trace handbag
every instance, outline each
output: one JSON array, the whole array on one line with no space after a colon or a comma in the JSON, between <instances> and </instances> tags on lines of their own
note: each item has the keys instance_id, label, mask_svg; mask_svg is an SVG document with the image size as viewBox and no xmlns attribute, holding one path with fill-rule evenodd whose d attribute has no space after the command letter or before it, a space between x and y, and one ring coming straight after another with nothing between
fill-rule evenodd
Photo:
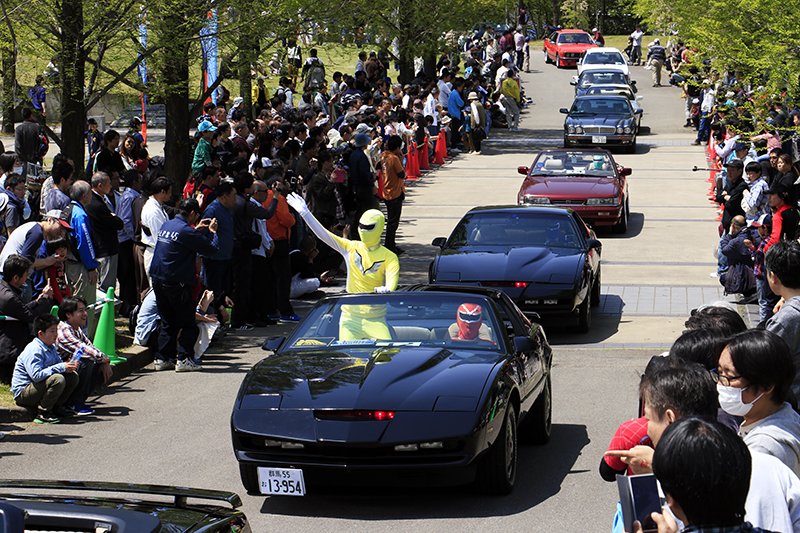
<instances>
[{"instance_id":1,"label":"handbag","mask_svg":"<svg viewBox=\"0 0 800 533\"><path fill-rule=\"evenodd\" d=\"M753 268L743 263L739 263L730 267L726 273L724 295L734 294L738 294L750 292L756 287L756 283L754 275Z\"/></svg>"}]
</instances>

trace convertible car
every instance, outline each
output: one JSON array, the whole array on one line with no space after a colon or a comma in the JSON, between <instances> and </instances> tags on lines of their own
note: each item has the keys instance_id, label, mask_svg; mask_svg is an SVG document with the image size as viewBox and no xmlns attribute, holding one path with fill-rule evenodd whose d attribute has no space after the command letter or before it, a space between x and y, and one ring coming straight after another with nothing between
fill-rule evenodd
<instances>
[{"instance_id":1,"label":"convertible car","mask_svg":"<svg viewBox=\"0 0 800 533\"><path fill-rule=\"evenodd\" d=\"M624 233L628 230L629 202L627 178L631 173L631 168L624 168L614 161L612 154L605 150L556 150L543 150L536 157L531 167L524 166L518 167L518 173L526 176L520 188L517 199L518 205L552 205L572 208L586 221L593 226L612 226L613 232Z\"/></svg>"},{"instance_id":2,"label":"convertible car","mask_svg":"<svg viewBox=\"0 0 800 533\"><path fill-rule=\"evenodd\" d=\"M525 314L554 320L557 324L577 324L579 332L588 332L591 322L591 305L600 304L600 266L601 244L574 210L555 207L511 206L475 207L465 214L448 238L438 237L431 244L441 247L429 268L429 282L437 284L461 284L501 288Z\"/></svg>"},{"instance_id":3,"label":"convertible car","mask_svg":"<svg viewBox=\"0 0 800 533\"><path fill-rule=\"evenodd\" d=\"M238 508L243 504L236 493L177 487L123 483L68 481L15 480L0 480L0 530L4 533L18 533L40 531L113 533L120 532L153 533L175 532L190 533L251 533L251 528L244 514ZM227 506L214 505L210 501L226 502Z\"/></svg>"},{"instance_id":4,"label":"convertible car","mask_svg":"<svg viewBox=\"0 0 800 533\"><path fill-rule=\"evenodd\" d=\"M321 300L287 338L266 339L264 348L274 352L254 366L245 377L234 406L231 421L233 445L244 487L250 495L304 495L316 485L385 485L413 487L465 484L474 480L477 490L492 494L510 494L517 474L518 438L541 445L549 440L551 425L551 351L541 326L530 322L500 290L471 287L417 288L413 291L344 295Z\"/></svg>"},{"instance_id":5,"label":"convertible car","mask_svg":"<svg viewBox=\"0 0 800 533\"><path fill-rule=\"evenodd\" d=\"M586 95L576 97L570 109L561 108L560 112L567 115L564 125L564 148L569 148L575 146L599 146L603 147L620 146L626 148L631 154L636 152L636 141L641 119L642 109L634 110L628 97L617 95Z\"/></svg>"},{"instance_id":6,"label":"convertible car","mask_svg":"<svg viewBox=\"0 0 800 533\"><path fill-rule=\"evenodd\" d=\"M545 61L547 63L553 62L558 67L576 66L579 59L586 50L597 47L597 45L590 34L582 30L574 29L565 29L554 32L549 38L544 40L543 46Z\"/></svg>"}]
</instances>

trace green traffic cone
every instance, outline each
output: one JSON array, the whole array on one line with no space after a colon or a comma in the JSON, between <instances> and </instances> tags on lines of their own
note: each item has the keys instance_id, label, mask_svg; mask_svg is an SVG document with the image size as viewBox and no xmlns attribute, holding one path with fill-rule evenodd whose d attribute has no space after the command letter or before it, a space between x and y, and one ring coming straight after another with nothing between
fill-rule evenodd
<instances>
[{"instance_id":1,"label":"green traffic cone","mask_svg":"<svg viewBox=\"0 0 800 533\"><path fill-rule=\"evenodd\" d=\"M106 297L106 301L103 306L93 342L94 346L108 356L112 365L126 361L126 359L116 355L115 344L115 328L114 317L115 313L114 304L114 288L109 288Z\"/></svg>"},{"instance_id":2,"label":"green traffic cone","mask_svg":"<svg viewBox=\"0 0 800 533\"><path fill-rule=\"evenodd\" d=\"M50 314L54 316L58 317L59 306L58 305L54 305L51 309Z\"/></svg>"}]
</instances>

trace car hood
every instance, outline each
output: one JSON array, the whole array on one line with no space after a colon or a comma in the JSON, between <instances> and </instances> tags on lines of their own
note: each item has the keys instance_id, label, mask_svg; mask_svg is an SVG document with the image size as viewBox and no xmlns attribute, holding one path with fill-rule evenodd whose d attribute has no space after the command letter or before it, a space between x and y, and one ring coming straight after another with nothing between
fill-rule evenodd
<instances>
[{"instance_id":1,"label":"car hood","mask_svg":"<svg viewBox=\"0 0 800 533\"><path fill-rule=\"evenodd\" d=\"M436 277L438 282L517 281L532 283L573 283L582 263L582 251L574 248L549 247L514 247L508 248L498 247L475 247L445 250L438 258Z\"/></svg>"},{"instance_id":2,"label":"car hood","mask_svg":"<svg viewBox=\"0 0 800 533\"><path fill-rule=\"evenodd\" d=\"M607 197L618 196L619 188L617 181L613 178L607 177L580 176L536 176L526 179L520 195L530 195L564 199L569 198Z\"/></svg>"},{"instance_id":3,"label":"car hood","mask_svg":"<svg viewBox=\"0 0 800 533\"><path fill-rule=\"evenodd\" d=\"M557 44L557 48L559 52L582 52L590 48L594 48L597 46L593 44Z\"/></svg>"},{"instance_id":4,"label":"car hood","mask_svg":"<svg viewBox=\"0 0 800 533\"><path fill-rule=\"evenodd\" d=\"M616 126L631 120L635 116L628 114L612 114L608 115L569 115L568 120L572 122L586 125L607 126Z\"/></svg>"},{"instance_id":5,"label":"car hood","mask_svg":"<svg viewBox=\"0 0 800 533\"><path fill-rule=\"evenodd\" d=\"M241 399L241 409L277 408L281 410L302 409L346 409L409 411L425 411L440 410L444 404L437 406L443 397L456 396L470 398L461 404L475 410L487 379L501 356L497 351L465 350L452 351L438 346L410 346L368 347L356 345L350 349L294 352L287 352L262 360L252 370Z\"/></svg>"}]
</instances>

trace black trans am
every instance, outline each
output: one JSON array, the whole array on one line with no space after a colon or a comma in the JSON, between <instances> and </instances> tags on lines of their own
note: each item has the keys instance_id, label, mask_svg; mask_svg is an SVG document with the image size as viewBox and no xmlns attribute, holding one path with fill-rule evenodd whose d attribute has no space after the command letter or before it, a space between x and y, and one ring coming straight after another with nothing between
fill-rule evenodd
<instances>
[{"instance_id":1,"label":"black trans am","mask_svg":"<svg viewBox=\"0 0 800 533\"><path fill-rule=\"evenodd\" d=\"M551 350L541 327L530 322L503 293L494 289L436 289L429 291L352 295L326 298L318 303L288 338L267 339L264 347L275 352L255 365L243 380L231 417L233 445L244 487L250 495L304 495L316 485L443 486L476 482L476 489L493 494L511 493L517 472L518 438L534 443L548 442L551 428Z\"/></svg>"},{"instance_id":2,"label":"black trans am","mask_svg":"<svg viewBox=\"0 0 800 533\"><path fill-rule=\"evenodd\" d=\"M37 531L65 531L105 533L127 532L146 533L180 532L185 533L252 533L244 513L236 509L243 504L236 493L178 487L121 483L71 481L0 480L0 533L19 533ZM208 501L224 501L228 506L215 505ZM115 494L99 496L95 493Z\"/></svg>"},{"instance_id":3,"label":"black trans am","mask_svg":"<svg viewBox=\"0 0 800 533\"><path fill-rule=\"evenodd\" d=\"M441 248L430 265L429 282L439 284L462 284L501 288L525 314L535 313L544 318L557 318L560 322L577 323L579 332L588 332L591 324L591 305L600 304L601 287L600 266L601 244L576 212L569 209L552 207L514 206L496 206L492 207L477 207L467 212L447 239L440 237L431 243Z\"/></svg>"}]
</instances>

